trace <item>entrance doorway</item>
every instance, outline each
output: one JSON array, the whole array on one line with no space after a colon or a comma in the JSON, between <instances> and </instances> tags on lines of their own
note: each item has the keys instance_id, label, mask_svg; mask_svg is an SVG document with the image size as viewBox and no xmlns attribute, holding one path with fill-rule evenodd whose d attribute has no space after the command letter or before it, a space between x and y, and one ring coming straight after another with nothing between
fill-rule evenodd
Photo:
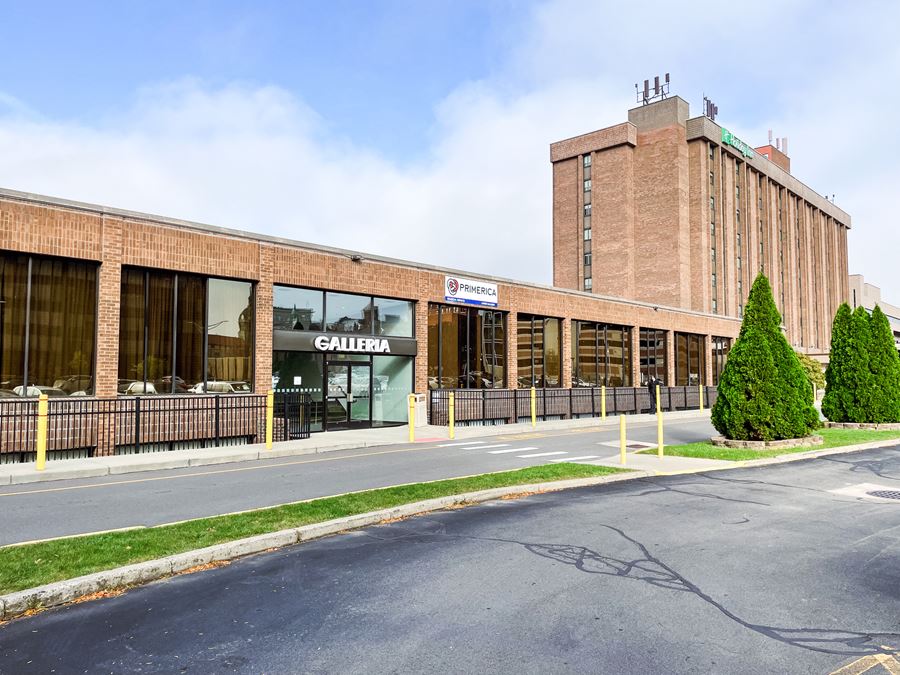
<instances>
[{"instance_id":1,"label":"entrance doorway","mask_svg":"<svg viewBox=\"0 0 900 675\"><path fill-rule=\"evenodd\" d=\"M372 418L372 371L371 364L367 362L336 362L328 361L326 365L326 405L325 430L337 430L370 427Z\"/></svg>"}]
</instances>

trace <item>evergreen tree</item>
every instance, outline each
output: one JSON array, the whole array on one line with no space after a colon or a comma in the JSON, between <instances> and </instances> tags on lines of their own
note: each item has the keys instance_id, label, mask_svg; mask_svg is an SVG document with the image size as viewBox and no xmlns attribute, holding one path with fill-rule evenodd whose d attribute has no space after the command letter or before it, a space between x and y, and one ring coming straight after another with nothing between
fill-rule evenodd
<instances>
[{"instance_id":1,"label":"evergreen tree","mask_svg":"<svg viewBox=\"0 0 900 675\"><path fill-rule=\"evenodd\" d=\"M871 345L870 321L868 313L862 306L858 306L851 315L849 348L847 354L847 360L843 366L844 380L849 391L848 399L849 405L847 412L848 422L867 423L872 421L872 410L874 381L869 364Z\"/></svg>"},{"instance_id":2,"label":"evergreen tree","mask_svg":"<svg viewBox=\"0 0 900 675\"><path fill-rule=\"evenodd\" d=\"M826 386L825 394L822 401L822 412L828 420L838 423L849 421L849 412L852 406L853 393L848 387L845 371L850 358L851 325L852 313L848 303L842 303L833 320L829 363L825 372Z\"/></svg>"},{"instance_id":3,"label":"evergreen tree","mask_svg":"<svg viewBox=\"0 0 900 675\"><path fill-rule=\"evenodd\" d=\"M869 421L877 423L900 422L900 357L895 346L893 334L888 319L877 304L870 317L870 328L871 346L869 352L869 368L872 378L872 392Z\"/></svg>"},{"instance_id":4,"label":"evergreen tree","mask_svg":"<svg viewBox=\"0 0 900 675\"><path fill-rule=\"evenodd\" d=\"M740 333L727 361L718 389L718 396L712 411L712 423L718 431L728 438L742 440L772 440L805 436L818 426L818 415L813 405L813 394L805 373L794 351L788 343L780 328L781 318L774 301L768 280L763 274L759 274L750 292Z\"/></svg>"}]
</instances>

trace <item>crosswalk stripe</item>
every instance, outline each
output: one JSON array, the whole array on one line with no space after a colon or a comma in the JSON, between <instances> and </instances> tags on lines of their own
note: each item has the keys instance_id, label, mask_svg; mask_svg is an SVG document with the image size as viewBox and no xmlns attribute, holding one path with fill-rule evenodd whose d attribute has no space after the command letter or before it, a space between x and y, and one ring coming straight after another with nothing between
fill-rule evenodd
<instances>
[{"instance_id":1,"label":"crosswalk stripe","mask_svg":"<svg viewBox=\"0 0 900 675\"><path fill-rule=\"evenodd\" d=\"M584 456L568 458L554 459L548 461L555 462L572 462L591 459L596 459L600 456L588 455L590 456Z\"/></svg>"},{"instance_id":2,"label":"crosswalk stripe","mask_svg":"<svg viewBox=\"0 0 900 675\"><path fill-rule=\"evenodd\" d=\"M486 449L493 448L508 447L509 445L508 443L505 443L501 444L485 445L478 448L479 449Z\"/></svg>"},{"instance_id":3,"label":"crosswalk stripe","mask_svg":"<svg viewBox=\"0 0 900 675\"><path fill-rule=\"evenodd\" d=\"M567 452L563 451L556 451L550 452L537 453L525 455L520 455L519 458L530 458L568 454Z\"/></svg>"},{"instance_id":4,"label":"crosswalk stripe","mask_svg":"<svg viewBox=\"0 0 900 675\"><path fill-rule=\"evenodd\" d=\"M531 450L535 450L539 448L535 447L525 447L523 448L516 448L501 450L497 450L491 451L487 454L504 454L516 452L521 452Z\"/></svg>"},{"instance_id":5,"label":"crosswalk stripe","mask_svg":"<svg viewBox=\"0 0 900 675\"><path fill-rule=\"evenodd\" d=\"M485 443L484 441L474 441L470 442L458 442L452 443L440 444L436 447L449 447L464 446L479 445Z\"/></svg>"}]
</instances>

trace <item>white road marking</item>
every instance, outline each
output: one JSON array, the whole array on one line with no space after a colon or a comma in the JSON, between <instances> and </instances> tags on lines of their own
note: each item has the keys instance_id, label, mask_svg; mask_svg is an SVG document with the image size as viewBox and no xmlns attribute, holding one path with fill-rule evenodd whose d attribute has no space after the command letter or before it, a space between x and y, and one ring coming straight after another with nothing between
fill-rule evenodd
<instances>
[{"instance_id":1,"label":"white road marking","mask_svg":"<svg viewBox=\"0 0 900 675\"><path fill-rule=\"evenodd\" d=\"M503 444L501 444L485 445L478 448L479 449L485 449L494 448L507 447L510 445L506 443Z\"/></svg>"},{"instance_id":2,"label":"white road marking","mask_svg":"<svg viewBox=\"0 0 900 675\"><path fill-rule=\"evenodd\" d=\"M536 450L540 448L534 447L525 447L523 448L515 448L503 450L497 450L491 451L487 454L504 454L516 452L521 452L531 450Z\"/></svg>"},{"instance_id":3,"label":"white road marking","mask_svg":"<svg viewBox=\"0 0 900 675\"><path fill-rule=\"evenodd\" d=\"M452 443L440 444L436 447L449 447L464 446L479 445L485 443L484 441L474 441L470 442L458 442Z\"/></svg>"},{"instance_id":4,"label":"white road marking","mask_svg":"<svg viewBox=\"0 0 900 675\"><path fill-rule=\"evenodd\" d=\"M574 462L583 460L596 459L600 456L588 455L590 456L584 456L568 458L554 459L548 461L555 462Z\"/></svg>"},{"instance_id":5,"label":"white road marking","mask_svg":"<svg viewBox=\"0 0 900 675\"><path fill-rule=\"evenodd\" d=\"M562 451L555 451L553 452L536 453L525 455L520 455L519 458L530 458L550 456L559 455L564 455L569 453Z\"/></svg>"}]
</instances>

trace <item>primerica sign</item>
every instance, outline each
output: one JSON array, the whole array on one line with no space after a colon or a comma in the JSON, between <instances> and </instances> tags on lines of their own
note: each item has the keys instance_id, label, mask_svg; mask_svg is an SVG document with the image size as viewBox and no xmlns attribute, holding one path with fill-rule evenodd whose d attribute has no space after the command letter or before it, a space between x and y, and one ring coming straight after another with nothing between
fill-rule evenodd
<instances>
[{"instance_id":1,"label":"primerica sign","mask_svg":"<svg viewBox=\"0 0 900 675\"><path fill-rule=\"evenodd\" d=\"M753 150L749 145L732 134L729 130L722 128L721 131L721 139L723 144L732 146L744 156L751 159L755 156Z\"/></svg>"},{"instance_id":2,"label":"primerica sign","mask_svg":"<svg viewBox=\"0 0 900 675\"><path fill-rule=\"evenodd\" d=\"M314 345L317 350L324 352L350 352L373 353L391 353L390 344L387 339L375 338L365 338L330 336L319 335L314 341Z\"/></svg>"},{"instance_id":3,"label":"primerica sign","mask_svg":"<svg viewBox=\"0 0 900 675\"><path fill-rule=\"evenodd\" d=\"M445 276L445 301L460 304L490 307L498 307L498 294L497 285L489 283L451 276Z\"/></svg>"}]
</instances>

